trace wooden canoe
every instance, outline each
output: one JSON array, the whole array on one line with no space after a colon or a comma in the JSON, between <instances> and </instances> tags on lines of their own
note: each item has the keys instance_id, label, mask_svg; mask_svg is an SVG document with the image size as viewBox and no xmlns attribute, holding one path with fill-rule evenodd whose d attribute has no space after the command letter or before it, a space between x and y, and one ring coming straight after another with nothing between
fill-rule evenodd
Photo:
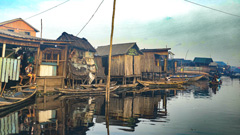
<instances>
[{"instance_id":1,"label":"wooden canoe","mask_svg":"<svg viewBox=\"0 0 240 135\"><path fill-rule=\"evenodd\" d=\"M27 88L22 90L22 91L14 93L14 95L10 97L5 97L7 96L0 97L0 111L4 111L4 110L13 108L23 104L34 98L35 98L36 92L37 92L37 88L35 87L30 87L32 88Z\"/></svg>"},{"instance_id":2,"label":"wooden canoe","mask_svg":"<svg viewBox=\"0 0 240 135\"><path fill-rule=\"evenodd\" d=\"M158 88L152 89L148 87L144 87L140 89L135 91L128 91L131 92L140 93L144 92L153 91L158 91L163 90L167 91L174 90L187 90L183 87L177 88Z\"/></svg>"},{"instance_id":3,"label":"wooden canoe","mask_svg":"<svg viewBox=\"0 0 240 135\"><path fill-rule=\"evenodd\" d=\"M120 85L119 89L120 88L134 88L140 83L134 83L136 84L132 84Z\"/></svg>"},{"instance_id":4,"label":"wooden canoe","mask_svg":"<svg viewBox=\"0 0 240 135\"><path fill-rule=\"evenodd\" d=\"M138 80L139 83L146 87L147 86L153 85L157 85L162 86L160 85L165 86L170 86L168 87L174 86L175 87L179 85L184 84L188 82L188 80L180 81L142 81Z\"/></svg>"},{"instance_id":5,"label":"wooden canoe","mask_svg":"<svg viewBox=\"0 0 240 135\"><path fill-rule=\"evenodd\" d=\"M181 81L188 80L190 82L198 81L199 80L205 76L206 75L172 75L171 77L170 75L170 80L173 81Z\"/></svg>"},{"instance_id":6,"label":"wooden canoe","mask_svg":"<svg viewBox=\"0 0 240 135\"><path fill-rule=\"evenodd\" d=\"M106 91L106 89L104 88L100 88L92 89L88 88L90 89L56 89L58 88L54 89L63 94L96 94L105 93ZM119 86L112 86L114 87L110 87L110 92L112 92L119 88Z\"/></svg>"},{"instance_id":7,"label":"wooden canoe","mask_svg":"<svg viewBox=\"0 0 240 135\"><path fill-rule=\"evenodd\" d=\"M106 86L106 84L92 84L88 85L79 85L87 89L90 88L105 88ZM110 86L114 86L118 83L115 81L113 82L111 82Z\"/></svg>"}]
</instances>

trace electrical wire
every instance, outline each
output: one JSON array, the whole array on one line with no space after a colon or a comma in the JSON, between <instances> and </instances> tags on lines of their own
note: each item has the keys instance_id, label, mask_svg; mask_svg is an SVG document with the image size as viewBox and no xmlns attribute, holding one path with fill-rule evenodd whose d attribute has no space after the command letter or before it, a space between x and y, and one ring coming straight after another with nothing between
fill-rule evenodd
<instances>
[{"instance_id":1,"label":"electrical wire","mask_svg":"<svg viewBox=\"0 0 240 135\"><path fill-rule=\"evenodd\" d=\"M26 20L34 17L44 13L53 9L59 6L64 4L69 1L71 0L66 0L68 1L65 1L57 5L46 10L36 14L25 19Z\"/></svg>"},{"instance_id":2,"label":"electrical wire","mask_svg":"<svg viewBox=\"0 0 240 135\"><path fill-rule=\"evenodd\" d=\"M240 17L239 15L237 15L230 13L220 10L209 7L208 7L204 5L199 4L191 1L185 0L185 1L190 3L193 4L206 8L216 11L229 15L236 17Z\"/></svg>"},{"instance_id":3,"label":"electrical wire","mask_svg":"<svg viewBox=\"0 0 240 135\"><path fill-rule=\"evenodd\" d=\"M102 0L102 1L97 8L93 14L88 21L83 27L77 34L76 36L78 36L88 24L94 16L104 1L105 0Z\"/></svg>"}]
</instances>

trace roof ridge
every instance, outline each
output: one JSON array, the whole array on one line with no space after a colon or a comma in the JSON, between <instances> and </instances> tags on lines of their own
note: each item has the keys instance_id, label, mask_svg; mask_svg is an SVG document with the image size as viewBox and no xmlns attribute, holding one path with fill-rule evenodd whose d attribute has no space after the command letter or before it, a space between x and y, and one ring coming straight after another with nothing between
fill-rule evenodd
<instances>
[{"instance_id":1,"label":"roof ridge","mask_svg":"<svg viewBox=\"0 0 240 135\"><path fill-rule=\"evenodd\" d=\"M0 22L0 26L3 25L17 21L22 21L28 25L37 32L39 32L39 30L38 30L31 25L27 22L21 18L17 18L15 19L9 20L2 22Z\"/></svg>"}]
</instances>

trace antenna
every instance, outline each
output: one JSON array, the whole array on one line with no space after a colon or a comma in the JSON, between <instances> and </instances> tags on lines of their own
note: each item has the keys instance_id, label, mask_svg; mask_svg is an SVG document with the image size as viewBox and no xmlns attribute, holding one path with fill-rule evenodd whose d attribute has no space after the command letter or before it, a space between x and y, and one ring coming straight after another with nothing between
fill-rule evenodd
<instances>
[{"instance_id":1,"label":"antenna","mask_svg":"<svg viewBox=\"0 0 240 135\"><path fill-rule=\"evenodd\" d=\"M187 55L189 51L189 49L188 49L185 56L185 61L187 56Z\"/></svg>"}]
</instances>

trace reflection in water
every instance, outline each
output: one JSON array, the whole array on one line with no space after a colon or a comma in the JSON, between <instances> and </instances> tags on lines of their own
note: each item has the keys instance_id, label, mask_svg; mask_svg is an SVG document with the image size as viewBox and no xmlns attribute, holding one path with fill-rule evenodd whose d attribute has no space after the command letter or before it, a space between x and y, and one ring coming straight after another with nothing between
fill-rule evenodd
<instances>
[{"instance_id":1,"label":"reflection in water","mask_svg":"<svg viewBox=\"0 0 240 135\"><path fill-rule=\"evenodd\" d=\"M155 91L155 94L152 94L152 92L149 92L143 93L139 95L134 95L133 93L127 94L123 94L122 93L123 97L117 98L110 98L109 114L103 110L109 110L105 108L108 106L103 103L105 103L104 98L96 98L96 110L95 115L97 115L96 118L96 123L102 123L106 120L106 124L115 125L120 125L123 127L129 127L127 128L120 128L120 130L129 131L127 132L132 132L135 130L136 124L140 121L137 119L142 118L153 119L158 118L162 118L161 122L167 122L167 120L165 116L167 115L167 98L168 92L164 91ZM105 112L109 116L109 120L107 119L108 117L104 117Z\"/></svg>"},{"instance_id":2,"label":"reflection in water","mask_svg":"<svg viewBox=\"0 0 240 135\"><path fill-rule=\"evenodd\" d=\"M168 111L169 102L176 99L179 97L186 97L190 95L195 99L203 98L207 100L212 96L218 93L220 88L219 86L210 88L209 87L207 82L198 82L187 86L186 90L145 90L144 92L138 93L133 91L120 94L119 97L114 97L110 98L110 104L105 104L105 97L91 97L69 96L63 96L55 95L38 97L34 105L27 106L17 111L10 113L5 116L2 115L0 119L0 135L16 134L53 135L60 135L77 134L84 135L96 125L104 125L106 128L105 133L100 133L110 135L111 131L110 127L117 127L118 131L131 133L132 132L136 132L136 128L142 123L147 120L152 124L161 123L165 124L170 123L171 114Z\"/></svg>"},{"instance_id":3,"label":"reflection in water","mask_svg":"<svg viewBox=\"0 0 240 135\"><path fill-rule=\"evenodd\" d=\"M38 97L36 101L36 104L23 108L18 111L9 114L1 119L1 135L13 134L17 133L22 134L37 134L35 135L50 134L54 135L57 134L61 135L70 134L86 134L90 127L94 125L93 121L94 111L96 116L96 123L106 122L107 134L109 134L109 125L120 125L123 127L129 127L130 129L121 128L120 130L129 131L133 131L139 121L138 118L146 118L151 119L158 118L162 118L164 119L158 122L167 122L167 119L165 117L167 114L167 96L170 93L166 91L156 91L154 92L148 92L142 93L137 95L132 93L123 94L121 98L110 98L110 104L105 104L105 97L80 97L64 96L58 97L58 95Z\"/></svg>"},{"instance_id":4,"label":"reflection in water","mask_svg":"<svg viewBox=\"0 0 240 135\"><path fill-rule=\"evenodd\" d=\"M34 106L28 106L18 111L11 113L4 117L0 118L1 123L0 130L1 135L17 134L21 133L22 134L33 134L34 128L35 111Z\"/></svg>"}]
</instances>

